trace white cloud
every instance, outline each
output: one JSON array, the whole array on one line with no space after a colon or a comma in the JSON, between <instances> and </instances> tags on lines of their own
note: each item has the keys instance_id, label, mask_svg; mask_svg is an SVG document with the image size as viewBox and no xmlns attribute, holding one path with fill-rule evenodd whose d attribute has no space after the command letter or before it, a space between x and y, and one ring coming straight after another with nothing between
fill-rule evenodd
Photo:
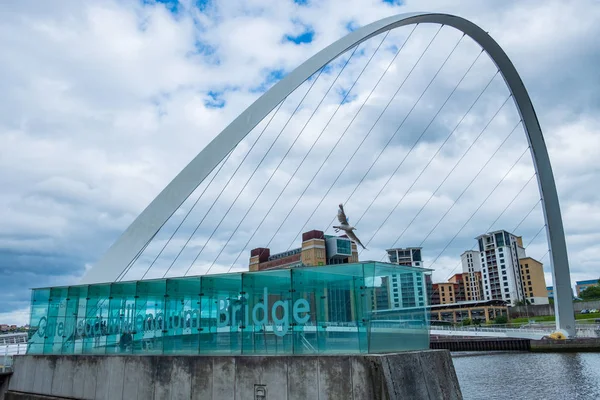
<instances>
[{"instance_id":1,"label":"white cloud","mask_svg":"<svg viewBox=\"0 0 600 400\"><path fill-rule=\"evenodd\" d=\"M282 2L276 7L264 0L209 2L200 9L183 0L174 14L162 3L107 1L92 4L75 1L52 5L28 1L13 2L0 16L0 88L4 94L0 116L0 270L6 278L0 320L16 318L11 312L26 307L29 286L76 282L86 265L93 264L134 218L209 141L260 95L260 90L348 31L347 26L359 26L396 13L423 10L449 12L469 18L491 33L511 57L531 94L545 133L560 196L574 279L597 278L599 246L596 239L600 208L596 191L599 174L595 164L600 152L598 125L599 43L590 39L598 36L600 9L594 1L464 2L449 6L435 2L409 1L399 8L379 1ZM527 146L521 131L515 132L456 205L452 204L518 121L514 107L500 113L403 236L399 245L419 245L448 209L452 208L424 243L426 262L434 259ZM345 163L437 30L436 26L418 26L398 61L392 66L285 224L270 244L274 251L286 250ZM335 213L335 205L350 194L461 35L445 27L358 152L354 161L307 224L307 229L325 229ZM501 80L496 79L376 236L365 257L378 259L433 193L508 94ZM489 60L482 56L359 225L361 239L368 240L440 146L469 105L495 72ZM351 101L341 107L241 257L236 268L246 262L248 250L269 241L390 62L395 46L402 44L412 28L395 30L352 90ZM350 217L357 221L479 52L473 44L464 40L373 168L348 206ZM379 43L381 36L361 46L257 203L212 269L216 271L228 269L327 123L341 99ZM321 77L288 127L199 258L206 266L193 269L202 273L219 252L330 85L342 63ZM308 88L306 83L291 95L197 233L171 273L185 271L216 226ZM455 268L459 255L494 220L534 172L527 154L436 263L435 280L445 279ZM155 276L161 276L234 171L229 163L156 265ZM540 197L533 182L493 228L513 229ZM201 185L140 259L150 263L205 185ZM539 206L517 231L529 241L543 224ZM262 128L262 124L235 150L231 161L239 162ZM546 252L543 233L529 249L529 255L540 258ZM314 31L311 43L295 44L283 38ZM135 266L130 277L140 276L145 265Z\"/></svg>"}]
</instances>

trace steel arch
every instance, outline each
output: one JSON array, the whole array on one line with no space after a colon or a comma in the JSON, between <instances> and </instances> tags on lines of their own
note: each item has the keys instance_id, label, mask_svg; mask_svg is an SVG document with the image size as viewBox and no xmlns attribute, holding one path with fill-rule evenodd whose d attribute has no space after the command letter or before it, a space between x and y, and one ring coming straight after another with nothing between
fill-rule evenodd
<instances>
[{"instance_id":1,"label":"steel arch","mask_svg":"<svg viewBox=\"0 0 600 400\"><path fill-rule=\"evenodd\" d=\"M478 26L463 18L448 14L420 12L395 15L375 22L354 31L325 48L299 66L265 93L243 112L202 150L161 192L133 222L97 263L82 279L82 283L96 283L116 280L120 274L137 256L176 210L192 193L196 188L237 144L265 117L282 101L299 86L322 67L343 53L374 36L398 27L421 23L434 23L451 26L469 36L485 50L498 68L512 94L524 125L536 171L543 207L549 246L555 296L555 305L557 326L573 336L575 324L572 305L572 297L568 260L563 225L556 188L549 158L539 122L529 96L521 79L510 59L494 39Z\"/></svg>"}]
</instances>

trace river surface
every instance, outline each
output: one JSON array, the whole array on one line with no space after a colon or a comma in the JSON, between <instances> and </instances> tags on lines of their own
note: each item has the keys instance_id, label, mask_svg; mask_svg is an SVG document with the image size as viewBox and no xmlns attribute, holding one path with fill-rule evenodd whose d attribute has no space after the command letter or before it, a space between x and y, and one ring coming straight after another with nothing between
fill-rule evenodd
<instances>
[{"instance_id":1,"label":"river surface","mask_svg":"<svg viewBox=\"0 0 600 400\"><path fill-rule=\"evenodd\" d=\"M600 353L575 353L571 354L549 353L512 353L488 353L473 355L466 353L453 353L454 364L463 395L465 400L490 399L530 399L534 400L543 399L555 400L570 399L588 399L593 400L600 399Z\"/></svg>"}]
</instances>

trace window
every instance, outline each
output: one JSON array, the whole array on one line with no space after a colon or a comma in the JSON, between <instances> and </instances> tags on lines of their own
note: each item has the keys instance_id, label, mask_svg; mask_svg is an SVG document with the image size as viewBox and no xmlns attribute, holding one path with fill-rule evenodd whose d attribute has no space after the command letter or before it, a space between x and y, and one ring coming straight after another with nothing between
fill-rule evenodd
<instances>
[{"instance_id":1,"label":"window","mask_svg":"<svg viewBox=\"0 0 600 400\"><path fill-rule=\"evenodd\" d=\"M528 276L527 274L527 278L528 280L531 279L529 274Z\"/></svg>"},{"instance_id":2,"label":"window","mask_svg":"<svg viewBox=\"0 0 600 400\"><path fill-rule=\"evenodd\" d=\"M528 281L528 285L532 286L530 285L532 285L531 281Z\"/></svg>"},{"instance_id":3,"label":"window","mask_svg":"<svg viewBox=\"0 0 600 400\"><path fill-rule=\"evenodd\" d=\"M507 276L503 276L503 280L506 281L507 281L508 277L507 279Z\"/></svg>"},{"instance_id":4,"label":"window","mask_svg":"<svg viewBox=\"0 0 600 400\"><path fill-rule=\"evenodd\" d=\"M505 288L505 293L509 293L509 288Z\"/></svg>"},{"instance_id":5,"label":"window","mask_svg":"<svg viewBox=\"0 0 600 400\"><path fill-rule=\"evenodd\" d=\"M502 275L506 275L508 273L504 270L502 270Z\"/></svg>"},{"instance_id":6,"label":"window","mask_svg":"<svg viewBox=\"0 0 600 400\"><path fill-rule=\"evenodd\" d=\"M536 303L535 302L533 298L530 298L530 303L532 304Z\"/></svg>"},{"instance_id":7,"label":"window","mask_svg":"<svg viewBox=\"0 0 600 400\"><path fill-rule=\"evenodd\" d=\"M508 282L504 282L504 286L507 287L508 287Z\"/></svg>"}]
</instances>

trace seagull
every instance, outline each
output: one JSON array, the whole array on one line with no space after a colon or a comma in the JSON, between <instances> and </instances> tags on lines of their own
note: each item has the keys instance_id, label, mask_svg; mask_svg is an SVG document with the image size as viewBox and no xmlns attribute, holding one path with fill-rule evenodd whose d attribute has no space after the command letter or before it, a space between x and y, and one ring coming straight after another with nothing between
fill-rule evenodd
<instances>
[{"instance_id":1,"label":"seagull","mask_svg":"<svg viewBox=\"0 0 600 400\"><path fill-rule=\"evenodd\" d=\"M353 232L356 228L349 225L348 220L343 208L343 204L339 204L339 207L337 217L339 221L340 225L333 227L336 233L340 231L340 230L344 231L347 236L353 241L358 244L364 249L366 250L365 246L361 242L358 238Z\"/></svg>"}]
</instances>

